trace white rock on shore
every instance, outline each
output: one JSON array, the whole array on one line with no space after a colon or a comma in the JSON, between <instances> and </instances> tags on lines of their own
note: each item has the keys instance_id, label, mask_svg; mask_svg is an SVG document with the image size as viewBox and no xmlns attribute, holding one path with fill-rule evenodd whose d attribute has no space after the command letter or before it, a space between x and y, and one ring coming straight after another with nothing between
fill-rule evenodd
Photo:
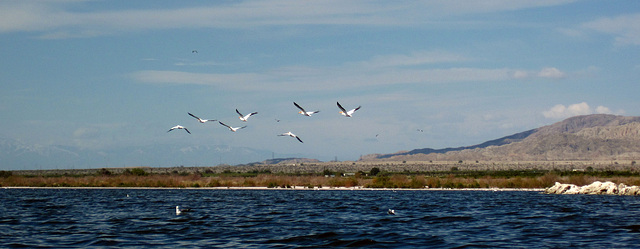
<instances>
[{"instance_id":1,"label":"white rock on shore","mask_svg":"<svg viewBox=\"0 0 640 249\"><path fill-rule=\"evenodd\" d=\"M612 182L604 182L596 181L589 185L581 186L577 186L573 184L564 184L556 182L554 186L545 189L545 193L550 194L589 194L612 195L640 195L640 186L628 186L622 183L618 185Z\"/></svg>"}]
</instances>

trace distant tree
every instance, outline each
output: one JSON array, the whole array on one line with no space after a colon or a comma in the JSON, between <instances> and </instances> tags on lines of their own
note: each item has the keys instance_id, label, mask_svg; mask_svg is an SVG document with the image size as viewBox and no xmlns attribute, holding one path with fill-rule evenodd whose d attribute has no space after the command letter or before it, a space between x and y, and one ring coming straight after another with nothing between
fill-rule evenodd
<instances>
[{"instance_id":1,"label":"distant tree","mask_svg":"<svg viewBox=\"0 0 640 249\"><path fill-rule=\"evenodd\" d=\"M13 173L10 171L0 171L0 177L5 178L12 176Z\"/></svg>"},{"instance_id":2,"label":"distant tree","mask_svg":"<svg viewBox=\"0 0 640 249\"><path fill-rule=\"evenodd\" d=\"M110 171L105 168L101 168L98 172L99 175L107 176L113 174Z\"/></svg>"},{"instance_id":3,"label":"distant tree","mask_svg":"<svg viewBox=\"0 0 640 249\"><path fill-rule=\"evenodd\" d=\"M135 169L131 169L131 171L130 171L132 175L141 176L143 176L147 174L142 168L133 168Z\"/></svg>"},{"instance_id":4,"label":"distant tree","mask_svg":"<svg viewBox=\"0 0 640 249\"><path fill-rule=\"evenodd\" d=\"M375 176L379 173L380 173L380 169L376 167L372 168L370 171L370 175Z\"/></svg>"},{"instance_id":5,"label":"distant tree","mask_svg":"<svg viewBox=\"0 0 640 249\"><path fill-rule=\"evenodd\" d=\"M328 176L335 174L331 171L327 169L326 168L323 172L323 175Z\"/></svg>"}]
</instances>

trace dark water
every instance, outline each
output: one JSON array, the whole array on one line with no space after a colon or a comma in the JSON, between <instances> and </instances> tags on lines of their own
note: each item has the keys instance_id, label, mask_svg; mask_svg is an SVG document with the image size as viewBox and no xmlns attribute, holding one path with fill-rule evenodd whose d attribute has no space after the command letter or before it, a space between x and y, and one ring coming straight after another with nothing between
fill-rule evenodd
<instances>
[{"instance_id":1,"label":"dark water","mask_svg":"<svg viewBox=\"0 0 640 249\"><path fill-rule=\"evenodd\" d=\"M273 190L179 190L107 189L0 189L0 247L50 247L55 248L78 247L162 247L166 248L257 247L263 248L312 247L384 247L501 248L570 248L627 248L640 246L640 198L616 196L570 196L546 195L536 192L438 191L329 191ZM176 216L175 205L194 210ZM387 209L396 209L396 215L387 215Z\"/></svg>"}]
</instances>

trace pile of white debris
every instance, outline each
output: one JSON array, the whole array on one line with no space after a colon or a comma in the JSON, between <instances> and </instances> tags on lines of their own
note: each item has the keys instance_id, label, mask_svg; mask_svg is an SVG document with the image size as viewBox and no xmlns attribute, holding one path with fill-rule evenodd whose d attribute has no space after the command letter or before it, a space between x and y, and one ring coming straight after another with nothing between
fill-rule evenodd
<instances>
[{"instance_id":1,"label":"pile of white debris","mask_svg":"<svg viewBox=\"0 0 640 249\"><path fill-rule=\"evenodd\" d=\"M628 186L622 183L620 184L616 184L612 182L604 182L596 181L591 184L583 186L579 186L572 184L564 184L556 182L554 186L545 189L545 193L550 194L585 194L608 195L640 195L640 186Z\"/></svg>"}]
</instances>

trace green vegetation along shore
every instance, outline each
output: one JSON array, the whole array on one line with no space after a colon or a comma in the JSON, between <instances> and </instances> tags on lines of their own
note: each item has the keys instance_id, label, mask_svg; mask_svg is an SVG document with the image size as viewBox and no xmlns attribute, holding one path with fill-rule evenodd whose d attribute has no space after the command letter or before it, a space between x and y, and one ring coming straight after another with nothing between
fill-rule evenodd
<instances>
[{"instance_id":1,"label":"green vegetation along shore","mask_svg":"<svg viewBox=\"0 0 640 249\"><path fill-rule=\"evenodd\" d=\"M395 188L409 188L413 189L436 188L544 188L552 186L557 182L584 185L597 181L608 181L633 185L640 185L640 172L633 169L594 169L589 167L580 170L570 169L525 169L493 170L489 169L477 170L459 169L455 165L446 170L422 171L387 171L377 167L373 167L366 171L347 172L331 170L326 167L321 171L309 173L293 172L275 172L267 168L252 171L240 170L234 171L234 166L222 171L214 171L207 168L177 168L171 170L159 171L149 167L109 169L105 168L86 171L82 174L70 174L66 171L0 171L0 187L153 187L164 188L235 187L252 187L289 188L294 186L307 188L330 187Z\"/></svg>"}]
</instances>

